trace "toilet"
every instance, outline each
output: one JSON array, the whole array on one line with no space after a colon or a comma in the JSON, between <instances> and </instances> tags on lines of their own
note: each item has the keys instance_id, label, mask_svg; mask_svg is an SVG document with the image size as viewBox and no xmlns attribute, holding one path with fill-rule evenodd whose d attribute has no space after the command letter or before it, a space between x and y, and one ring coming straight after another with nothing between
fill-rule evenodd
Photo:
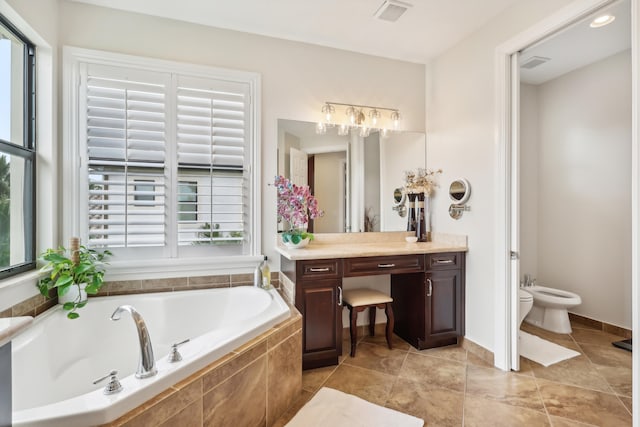
<instances>
[{"instance_id":1,"label":"toilet","mask_svg":"<svg viewBox=\"0 0 640 427\"><path fill-rule=\"evenodd\" d=\"M529 286L524 289L533 296L533 306L529 312L525 319L526 322L552 332L566 334L572 333L572 330L568 315L568 309L581 304L581 297L574 293L557 289L540 286Z\"/></svg>"},{"instance_id":2,"label":"toilet","mask_svg":"<svg viewBox=\"0 0 640 427\"><path fill-rule=\"evenodd\" d=\"M523 321L531 309L533 305L533 296L526 291L520 288L519 291L519 318L518 329L519 329Z\"/></svg>"}]
</instances>

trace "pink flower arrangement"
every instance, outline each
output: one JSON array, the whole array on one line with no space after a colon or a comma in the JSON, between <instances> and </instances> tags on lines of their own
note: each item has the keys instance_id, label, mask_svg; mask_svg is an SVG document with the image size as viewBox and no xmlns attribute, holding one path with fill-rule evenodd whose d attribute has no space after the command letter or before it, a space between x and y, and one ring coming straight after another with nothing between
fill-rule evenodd
<instances>
[{"instance_id":1,"label":"pink flower arrangement","mask_svg":"<svg viewBox=\"0 0 640 427\"><path fill-rule=\"evenodd\" d=\"M308 237L312 240L313 236L305 231L308 225L309 219L314 219L323 216L324 212L318 207L317 199L312 195L308 186L300 186L293 183L288 179L282 176L276 176L274 184L276 187L278 196L277 203L277 214L278 222L286 221L289 226L289 230L283 234L283 240L290 238L295 243Z\"/></svg>"}]
</instances>

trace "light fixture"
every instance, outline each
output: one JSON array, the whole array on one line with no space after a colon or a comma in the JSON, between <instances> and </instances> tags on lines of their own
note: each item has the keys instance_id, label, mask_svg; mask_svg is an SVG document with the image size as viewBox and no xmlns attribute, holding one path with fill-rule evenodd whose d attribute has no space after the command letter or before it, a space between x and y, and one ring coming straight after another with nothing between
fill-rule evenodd
<instances>
[{"instance_id":1,"label":"light fixture","mask_svg":"<svg viewBox=\"0 0 640 427\"><path fill-rule=\"evenodd\" d=\"M329 103L325 103L325 104L322 108L322 113L325 114L325 119L326 123L331 123L332 121L332 116L335 112L335 107Z\"/></svg>"},{"instance_id":2,"label":"light fixture","mask_svg":"<svg viewBox=\"0 0 640 427\"><path fill-rule=\"evenodd\" d=\"M401 118L398 110L394 110L391 114L391 119L393 122L394 131L399 129L399 122Z\"/></svg>"},{"instance_id":3,"label":"light fixture","mask_svg":"<svg viewBox=\"0 0 640 427\"><path fill-rule=\"evenodd\" d=\"M327 129L326 128L326 124L323 122L318 122L316 126L316 134L325 134Z\"/></svg>"},{"instance_id":4,"label":"light fixture","mask_svg":"<svg viewBox=\"0 0 640 427\"><path fill-rule=\"evenodd\" d=\"M606 14L597 17L590 23L590 27L593 28L599 28L607 25L611 23L615 20L615 16L613 15Z\"/></svg>"},{"instance_id":5,"label":"light fixture","mask_svg":"<svg viewBox=\"0 0 640 427\"><path fill-rule=\"evenodd\" d=\"M321 111L324 116L324 130L320 126L320 121L316 131L324 133L327 126L335 126L331 121L340 116L335 114L338 108L341 107L348 119L346 123L334 123L339 126L338 134L342 136L347 135L350 127L364 129L367 137L371 131L377 131L384 128L384 134L381 130L381 135L386 136L389 129L397 130L400 126L399 122L401 117L398 109L365 105L351 104L327 101L322 106ZM383 115L383 112L389 112L389 115Z\"/></svg>"}]
</instances>

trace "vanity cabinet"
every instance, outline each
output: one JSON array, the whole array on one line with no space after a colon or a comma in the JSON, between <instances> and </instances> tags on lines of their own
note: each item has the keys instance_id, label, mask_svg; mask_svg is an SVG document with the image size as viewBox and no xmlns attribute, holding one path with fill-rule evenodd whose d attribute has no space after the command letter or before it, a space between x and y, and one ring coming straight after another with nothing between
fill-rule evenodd
<instances>
[{"instance_id":1,"label":"vanity cabinet","mask_svg":"<svg viewBox=\"0 0 640 427\"><path fill-rule=\"evenodd\" d=\"M303 260L293 261L281 257L281 270L296 284L295 305L303 318L303 369L307 369L338 364L338 358L342 353L342 307L341 303L342 287L342 260L338 259Z\"/></svg>"},{"instance_id":2,"label":"vanity cabinet","mask_svg":"<svg viewBox=\"0 0 640 427\"><path fill-rule=\"evenodd\" d=\"M293 282L295 289L295 305L303 317L303 370L337 364L342 352L342 278L375 275L390 275L395 323L394 332L419 349L455 344L464 333L464 292L465 252L442 252L435 253L421 253L378 255L369 256L319 259L292 259L285 255L281 256L281 272Z\"/></svg>"},{"instance_id":3,"label":"vanity cabinet","mask_svg":"<svg viewBox=\"0 0 640 427\"><path fill-rule=\"evenodd\" d=\"M458 343L458 338L464 336L464 300L465 254L461 252L449 253L430 254L426 255L426 272L418 274L400 274L391 276L391 289L395 318L394 332L418 349L424 349L454 344Z\"/></svg>"}]
</instances>

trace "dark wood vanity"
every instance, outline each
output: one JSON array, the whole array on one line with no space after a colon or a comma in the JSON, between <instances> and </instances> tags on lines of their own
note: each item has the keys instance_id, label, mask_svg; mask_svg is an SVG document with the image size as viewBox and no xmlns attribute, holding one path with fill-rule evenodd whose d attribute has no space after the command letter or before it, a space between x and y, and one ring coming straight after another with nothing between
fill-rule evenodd
<instances>
[{"instance_id":1,"label":"dark wood vanity","mask_svg":"<svg viewBox=\"0 0 640 427\"><path fill-rule=\"evenodd\" d=\"M391 292L395 317L394 332L415 347L421 349L456 344L464 334L465 247L454 247L450 246L427 243L412 246L385 244L387 255L364 256L350 257L343 249L335 251L338 256L331 258L319 258L331 254L330 250L320 250L315 259L313 251L303 252L307 249L288 252L279 248L281 255L281 272L292 282L295 289L295 305L303 317L303 369L307 369L337 364L342 351L342 278L351 277L389 274L391 278ZM362 254L355 244L351 246L353 254ZM420 253L402 254L407 251Z\"/></svg>"}]
</instances>

